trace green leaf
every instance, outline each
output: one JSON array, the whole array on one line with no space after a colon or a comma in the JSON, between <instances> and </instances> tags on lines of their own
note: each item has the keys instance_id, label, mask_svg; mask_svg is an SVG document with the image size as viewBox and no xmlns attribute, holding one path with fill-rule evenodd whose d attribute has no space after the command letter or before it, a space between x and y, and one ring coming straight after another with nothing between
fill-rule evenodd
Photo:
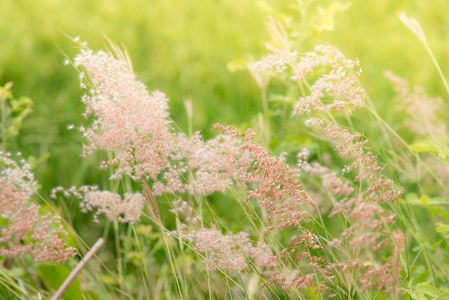
<instances>
[{"instance_id":1,"label":"green leaf","mask_svg":"<svg viewBox=\"0 0 449 300\"><path fill-rule=\"evenodd\" d=\"M412 150L418 153L427 152L434 152L438 151L438 149L431 140L423 140L409 146Z\"/></svg>"},{"instance_id":2,"label":"green leaf","mask_svg":"<svg viewBox=\"0 0 449 300\"><path fill-rule=\"evenodd\" d=\"M432 297L437 297L440 295L440 291L435 287L431 285L428 283L418 283L415 288L418 293L421 292Z\"/></svg>"},{"instance_id":3,"label":"green leaf","mask_svg":"<svg viewBox=\"0 0 449 300\"><path fill-rule=\"evenodd\" d=\"M415 292L411 290L408 291L409 296L413 299L418 299L418 298Z\"/></svg>"},{"instance_id":4,"label":"green leaf","mask_svg":"<svg viewBox=\"0 0 449 300\"><path fill-rule=\"evenodd\" d=\"M420 300L428 300L424 293L422 291L418 291L417 294L417 299Z\"/></svg>"},{"instance_id":5,"label":"green leaf","mask_svg":"<svg viewBox=\"0 0 449 300\"><path fill-rule=\"evenodd\" d=\"M414 281L414 277L411 277L407 284L408 288L411 289L413 281Z\"/></svg>"},{"instance_id":6,"label":"green leaf","mask_svg":"<svg viewBox=\"0 0 449 300\"><path fill-rule=\"evenodd\" d=\"M13 84L12 82L9 82L4 85L5 86L0 86L0 102L5 101L6 99L10 99L14 96L13 95L11 91L11 88Z\"/></svg>"},{"instance_id":7,"label":"green leaf","mask_svg":"<svg viewBox=\"0 0 449 300\"><path fill-rule=\"evenodd\" d=\"M435 300L443 299L447 299L448 296L449 298L449 292L444 292L440 294Z\"/></svg>"},{"instance_id":8,"label":"green leaf","mask_svg":"<svg viewBox=\"0 0 449 300\"><path fill-rule=\"evenodd\" d=\"M351 3L349 2L345 4L341 3L337 1L332 3L325 7L320 6L317 8L318 12L318 15L315 20L312 24L312 28L318 31L331 31L334 29L335 17L336 14L342 12L350 7Z\"/></svg>"},{"instance_id":9,"label":"green leaf","mask_svg":"<svg viewBox=\"0 0 449 300\"><path fill-rule=\"evenodd\" d=\"M437 224L438 226L436 229L437 232L440 233L444 233L449 231L449 225L439 223Z\"/></svg>"},{"instance_id":10,"label":"green leaf","mask_svg":"<svg viewBox=\"0 0 449 300\"><path fill-rule=\"evenodd\" d=\"M430 199L427 195L425 195L425 194L421 196L419 200L421 204L426 205L429 203Z\"/></svg>"},{"instance_id":11,"label":"green leaf","mask_svg":"<svg viewBox=\"0 0 449 300\"><path fill-rule=\"evenodd\" d=\"M48 265L42 265L38 267L38 272L40 277L44 283L49 289L56 290L61 286L64 281L69 275L71 271L66 265L54 265L56 266ZM69 286L63 295L63 299L68 300L84 300L82 293L79 281L76 277Z\"/></svg>"}]
</instances>

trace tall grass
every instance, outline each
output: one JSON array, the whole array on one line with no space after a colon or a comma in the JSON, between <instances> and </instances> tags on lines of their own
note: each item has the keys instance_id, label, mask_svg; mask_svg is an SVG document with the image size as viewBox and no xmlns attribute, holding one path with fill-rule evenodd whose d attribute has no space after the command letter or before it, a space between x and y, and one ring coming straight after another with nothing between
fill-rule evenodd
<instances>
[{"instance_id":1,"label":"tall grass","mask_svg":"<svg viewBox=\"0 0 449 300\"><path fill-rule=\"evenodd\" d=\"M260 91L260 110L246 123L235 126L214 124L212 133L193 132L195 117L199 115L194 101L186 100L186 126L179 126L170 112L167 95L157 91L148 92L147 87L137 79L130 54L111 43L108 51L93 51L76 38L75 43L80 52L77 56L66 55L66 62L78 71L86 121L68 127L84 137L83 155L108 173L101 188L74 179L75 186L53 188L51 207L58 207L66 225L55 234L78 248L81 259L96 239L102 237L107 243L71 285L63 297L76 299L123 298L140 299L203 298L294 299L396 299L409 297L419 299L447 297L446 243L440 234L447 231L447 126L444 116L444 99L427 96L423 88L414 88L405 80L390 72L387 76L396 94L395 98L404 112L392 123L383 117L364 85L363 63L354 58L349 59L337 48L324 45L309 48L308 41L332 28L337 15L349 7L335 2L324 10L299 0L284 12L260 3L271 39L265 44L268 55L230 62L228 69L246 69ZM49 296L59 287L76 261L70 259L66 265L33 267L27 255L11 251L25 240L26 232L6 244L4 252L13 259L6 260L2 276L4 297L28 298L31 294ZM402 16L403 21L424 44L445 87L444 72L415 21ZM27 279L15 279L13 265L18 265L17 272L27 273ZM16 185L16 189L26 191L27 185ZM12 105L11 96L2 103ZM75 222L82 219L87 224L83 226Z\"/></svg>"}]
</instances>

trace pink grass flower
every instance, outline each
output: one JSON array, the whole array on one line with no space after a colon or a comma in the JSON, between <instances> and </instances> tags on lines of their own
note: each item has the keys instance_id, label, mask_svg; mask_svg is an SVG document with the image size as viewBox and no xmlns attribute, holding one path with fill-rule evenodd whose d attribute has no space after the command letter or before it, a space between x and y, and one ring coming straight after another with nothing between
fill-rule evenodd
<instances>
[{"instance_id":1,"label":"pink grass flower","mask_svg":"<svg viewBox=\"0 0 449 300\"><path fill-rule=\"evenodd\" d=\"M304 80L305 76L310 73L319 66L324 66L330 68L330 71L317 79L310 89L311 94L305 97L301 97L293 107L292 115L296 115L309 114L314 111L328 112L332 110L337 112L342 110L349 106L351 108L350 112L353 113L355 109L364 106L363 102L365 98L365 91L358 83L358 78L356 75L360 74L359 64L358 60L355 61L346 59L342 53L336 49L328 46L318 45L313 52L306 53L299 61L294 69L292 79L299 81Z\"/></svg>"},{"instance_id":2,"label":"pink grass flower","mask_svg":"<svg viewBox=\"0 0 449 300\"><path fill-rule=\"evenodd\" d=\"M73 196L81 200L80 205L82 212L94 211L94 222L99 222L99 215L103 214L111 220L117 220L123 223L134 223L139 221L145 201L144 196L140 193L126 193L122 198L119 194L108 191L101 191L95 186L83 186L79 188L73 187L66 189L59 187L53 189L51 195L52 198L56 198L59 193L64 197Z\"/></svg>"},{"instance_id":3,"label":"pink grass flower","mask_svg":"<svg viewBox=\"0 0 449 300\"><path fill-rule=\"evenodd\" d=\"M68 258L76 255L75 249L67 246L65 240L68 234L61 223L59 216L56 216L49 213L43 215L39 213L40 206L30 202L31 196L37 192L37 184L30 170L30 166L23 161L20 164L11 159L11 154L0 152L0 213L5 224L1 227L0 244L0 255L7 257L14 257L29 254L34 257L34 262L53 262L57 264L65 262Z\"/></svg>"},{"instance_id":4,"label":"pink grass flower","mask_svg":"<svg viewBox=\"0 0 449 300\"><path fill-rule=\"evenodd\" d=\"M255 63L253 67L253 71L259 71L268 69L273 70L279 73L283 71L287 68L287 65L293 65L297 60L298 54L296 51L292 52L285 50L271 49L276 51L275 52L264 57L260 60Z\"/></svg>"},{"instance_id":5,"label":"pink grass flower","mask_svg":"<svg viewBox=\"0 0 449 300\"><path fill-rule=\"evenodd\" d=\"M410 87L409 82L396 75L391 71L386 71L384 74L387 79L394 85L394 90L396 93L394 100L400 103L398 107L401 111L406 111L409 116L405 121L405 125L408 129L417 134L423 136L429 136L441 138L447 135L447 124L442 113L446 112L447 108L442 98L438 97L429 97L421 87Z\"/></svg>"}]
</instances>

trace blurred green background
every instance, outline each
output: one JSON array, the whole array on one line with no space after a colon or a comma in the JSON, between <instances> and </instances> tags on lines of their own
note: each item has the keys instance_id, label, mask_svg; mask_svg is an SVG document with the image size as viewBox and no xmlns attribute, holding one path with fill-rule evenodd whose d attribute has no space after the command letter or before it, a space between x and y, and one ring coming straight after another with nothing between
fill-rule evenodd
<instances>
[{"instance_id":1,"label":"blurred green background","mask_svg":"<svg viewBox=\"0 0 449 300\"><path fill-rule=\"evenodd\" d=\"M105 182L108 176L98 170L96 157L85 160L78 157L83 143L80 133L66 130L67 124L86 124L80 115L83 110L80 98L84 91L79 88L78 76L73 68L63 66L64 58L59 48L73 58L78 51L66 34L73 37L78 36L94 50L105 49L106 37L127 48L139 79L151 90L162 90L170 99L172 117L183 130L187 131L187 122L183 101L190 98L194 106L194 130L202 130L207 137L212 123L239 124L247 123L262 110L258 88L247 71L230 73L225 65L230 61L251 56L259 58L266 53L263 42L269 38L264 26L264 13L257 8L256 1L246 0L205 0L201 1L149 0L86 0L68 1L46 0L35 1L19 0L2 0L0 12L0 85L13 80L15 97L28 96L34 101L34 112L26 118L17 140L11 141L10 151L21 151L25 157L51 155L34 170L43 187L44 196L53 187L59 185L66 186ZM330 43L341 49L348 58L359 58L364 71L362 79L366 89L387 120L396 118L390 107L393 88L383 76L383 70L390 69L413 83L424 86L430 95L446 95L431 61L420 42L399 20L398 13L403 11L420 22L444 71L448 68L449 54L447 50L449 21L447 17L449 2L442 0L427 1L409 0L379 0L373 1L357 0L351 2L349 9L336 15L334 30L316 34L304 44L302 51L309 51L318 43ZM289 1L266 1L281 10L288 10ZM318 11L333 1L315 1L313 8Z\"/></svg>"}]
</instances>

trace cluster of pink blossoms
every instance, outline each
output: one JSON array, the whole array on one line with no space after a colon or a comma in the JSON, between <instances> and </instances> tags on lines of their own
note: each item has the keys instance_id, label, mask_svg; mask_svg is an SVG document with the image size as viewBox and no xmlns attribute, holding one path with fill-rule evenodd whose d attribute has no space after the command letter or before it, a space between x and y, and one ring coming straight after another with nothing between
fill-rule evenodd
<instances>
[{"instance_id":1,"label":"cluster of pink blossoms","mask_svg":"<svg viewBox=\"0 0 449 300\"><path fill-rule=\"evenodd\" d=\"M94 53L90 50L81 50L80 54L75 58L74 63L76 67L82 67L87 76L81 76L82 82L87 81L86 86L91 88L88 94L84 95L82 99L86 107L84 116L93 116L93 122L90 128L80 128L89 143L84 149L84 154L86 155L97 149L115 152L115 158L109 161L104 162L102 166L117 166L113 178L126 174L137 180L143 176L156 177L165 166L169 153L178 151L176 145L171 135L171 122L168 118L168 101L164 94L156 91L150 95L143 84L135 79L130 66L105 52Z\"/></svg>"},{"instance_id":2,"label":"cluster of pink blossoms","mask_svg":"<svg viewBox=\"0 0 449 300\"><path fill-rule=\"evenodd\" d=\"M225 235L220 231L215 228L200 228L199 230L191 229L187 232L178 231L178 237L182 237L192 243L195 251L202 253L206 255L204 262L208 270L221 270L240 271L248 267L248 262L251 261L254 267L259 268L266 275L272 274L277 266L276 257L272 254L271 250L265 243L261 242L254 245L250 239L248 234L244 232L240 232L232 235Z\"/></svg>"},{"instance_id":3,"label":"cluster of pink blossoms","mask_svg":"<svg viewBox=\"0 0 449 300\"><path fill-rule=\"evenodd\" d=\"M397 272L399 268L398 256L403 250L403 242L404 236L401 231L391 231L387 229L389 224L394 224L395 213L388 212L375 202L378 201L395 201L398 196L391 188L392 182L377 173L382 169L371 161L370 166L372 172L365 170L357 164L352 168L362 168L358 171L370 179L365 191L354 194L355 190L347 180L338 176L327 168L322 166L317 162L308 163L308 151L302 151L298 156L298 167L310 176L321 178L322 184L326 191L333 196L342 199L333 206L330 216L341 215L348 221L348 225L340 235L327 244L329 248L338 247L347 251L347 255L341 255L338 262L330 264L331 269L358 274L359 287L363 290L376 286L378 290L384 289L388 293L394 290L397 284ZM393 260L379 265L374 263L367 269L361 261L361 257L368 257L367 252L371 253L383 249L392 248ZM336 150L340 153L345 149L346 154L361 151L366 143L353 141L354 136L344 130L344 135L351 140L341 140ZM385 182L380 190L377 182ZM358 175L360 181L366 177ZM337 131L343 130L339 126ZM354 135L359 139L360 135ZM348 148L354 147L358 150Z\"/></svg>"},{"instance_id":4,"label":"cluster of pink blossoms","mask_svg":"<svg viewBox=\"0 0 449 300\"><path fill-rule=\"evenodd\" d=\"M65 240L67 233L62 224L59 217L48 213L44 215L40 214L40 206L30 202L30 199L37 190L37 183L34 179L33 175L30 171L30 166L23 161L19 164L11 158L9 153L0 152L0 214L5 223L2 227L0 239L0 255L7 257L14 257L29 254L34 257L34 262L50 262L61 263L65 262L68 258L76 255L75 249L67 246Z\"/></svg>"},{"instance_id":5,"label":"cluster of pink blossoms","mask_svg":"<svg viewBox=\"0 0 449 300\"><path fill-rule=\"evenodd\" d=\"M198 132L190 138L173 130L168 111L168 100L160 91L149 94L144 85L136 80L130 65L105 52L100 51L96 53L90 50L83 50L74 60L74 65L84 70L80 79L92 89L82 98L86 106L85 115L93 117L93 124L88 128L81 127L81 130L89 143L85 145L84 154L88 155L95 150L104 150L114 152L115 158L102 162L101 167L115 167L114 179L126 174L135 180L150 180L154 182L152 188L155 195L166 193L182 193L189 192L196 195L208 194L217 191L224 192L233 182L238 181L238 165L249 159L245 154L238 153L239 144L228 136L222 135L206 142Z\"/></svg>"},{"instance_id":6,"label":"cluster of pink blossoms","mask_svg":"<svg viewBox=\"0 0 449 300\"><path fill-rule=\"evenodd\" d=\"M247 182L251 182L247 170L253 160L252 153L241 149L242 142L235 137L226 133L206 142L198 132L191 137L173 131L167 110L167 99L159 92L149 95L144 86L136 80L127 64L104 52L95 53L89 50L84 50L75 58L75 66L84 68L81 79L92 88L89 95L82 97L86 107L85 115L93 118L92 127L81 129L89 143L85 148L86 155L95 150L113 151L116 157L101 164L105 167L112 166L116 169L113 179L126 174L135 180L152 180L151 191L154 195L185 193L201 196L217 191L224 193L229 186L236 184L244 187ZM197 217L187 216L184 223L178 224L176 235L192 242L196 251L209 254L204 261L210 270L217 269L240 270L248 266L247 262L248 256L258 268L273 269L274 259L269 248L261 241L254 247L247 234L223 235L218 229L194 228L198 221ZM65 191L54 190L79 197L82 201L81 205L87 210L98 208L96 215L103 213L113 218L120 212L129 220L120 208L125 207L132 208L136 217L140 216L140 206L126 204L122 205L119 196L111 193L71 188ZM182 211L188 215L193 212L185 202L178 203L174 201L174 213ZM255 133L246 133L253 137Z\"/></svg>"},{"instance_id":7,"label":"cluster of pink blossoms","mask_svg":"<svg viewBox=\"0 0 449 300\"><path fill-rule=\"evenodd\" d=\"M386 71L384 76L394 84L394 90L396 93L395 100L400 103L399 108L406 111L410 116L405 121L405 126L415 133L423 136L444 137L447 133L447 124L442 117L440 113L447 111L447 109L442 98L438 97L433 98L429 97L421 87L415 87L411 89L410 84L405 80L399 77L390 71Z\"/></svg>"},{"instance_id":8,"label":"cluster of pink blossoms","mask_svg":"<svg viewBox=\"0 0 449 300\"><path fill-rule=\"evenodd\" d=\"M296 51L292 52L285 50L279 50L275 49L273 54L270 54L264 57L259 61L256 62L253 68L253 71L258 71L262 70L267 69L275 70L276 72L280 72L284 71L287 67L287 65L293 65L297 60L298 54Z\"/></svg>"},{"instance_id":9,"label":"cluster of pink blossoms","mask_svg":"<svg viewBox=\"0 0 449 300\"><path fill-rule=\"evenodd\" d=\"M325 137L337 144L336 150L340 157L351 159L351 163L344 167L342 174L355 171L354 180L359 183L360 189L354 189L348 181L339 177L333 172L315 162L308 163L308 152L304 151L298 154L298 168L312 176L319 176L326 191L341 200L334 205L331 215L341 214L347 220L349 225L340 236L329 243L328 247L347 245L349 254L345 257L341 257L339 262L330 264L330 268L345 269L355 271L354 274L361 274L358 279L362 289L372 288L375 284L379 290L384 288L388 293L393 289L393 293L397 294L397 281L399 266L398 257L403 248L403 233L399 231L387 231L387 224L394 223L395 215L384 210L378 203L390 203L396 201L403 191L400 187L395 186L394 182L381 174L383 167L378 164L376 155L372 153L359 133L353 133L337 124L315 117L304 122L308 126L324 128ZM302 97L294 104L292 115L311 114L315 112L339 112L347 107L351 108L350 112L354 113L355 109L364 106L365 92L359 84L357 75L360 75L359 62L346 59L338 50L325 46L317 46L313 52L309 52L298 58L298 63L292 66L293 79L301 82L306 81L306 75L311 73L319 66L326 68L330 71L319 77L310 87L310 95ZM372 252L385 247L392 249L392 260L381 265L374 266L363 272L363 266L358 259L362 253L361 249L367 246Z\"/></svg>"},{"instance_id":10,"label":"cluster of pink blossoms","mask_svg":"<svg viewBox=\"0 0 449 300\"><path fill-rule=\"evenodd\" d=\"M297 172L279 159L270 155L268 151L252 140L254 136L252 131L242 132L237 131L231 127L216 124L214 128L236 139L242 139L241 151L250 153L253 158L250 164L243 166L239 169L249 176L247 182L253 182L252 187L248 188L248 201L252 199L257 200L259 206L263 207L269 215L269 220L272 225L267 226L264 232L265 234L275 229L280 230L290 229L296 231L291 237L287 246L282 249L276 257L277 260L282 260L286 263L292 260L298 265L307 265L299 272L292 272L288 269L271 272L267 284L277 283L286 288L294 287L299 288L314 287L316 294L328 289L327 284L333 277L330 273L328 261L322 252L323 247L319 237L306 228L305 224L311 222L311 215L316 209L316 205L299 181L297 176Z\"/></svg>"},{"instance_id":11,"label":"cluster of pink blossoms","mask_svg":"<svg viewBox=\"0 0 449 300\"><path fill-rule=\"evenodd\" d=\"M265 69L274 69L278 72L283 72L287 69L286 65L290 65L292 70L291 79L301 82L306 79L306 75L312 73L317 67L321 66L330 69L328 73L321 75L310 88L310 96L301 97L293 107L292 115L310 114L314 110L325 112L333 110L337 112L342 110L350 106L353 113L355 108L362 107L365 96L364 89L359 85L357 76L361 73L358 60L354 60L346 59L340 51L330 46L319 45L312 51L300 56L297 52L289 52L285 50L272 49L273 53L264 57L255 64L253 71L259 71Z\"/></svg>"},{"instance_id":12,"label":"cluster of pink blossoms","mask_svg":"<svg viewBox=\"0 0 449 300\"><path fill-rule=\"evenodd\" d=\"M170 211L178 216L178 220L183 219L183 222L177 221L177 230L170 233L188 241L192 244L194 250L205 255L203 261L209 271L220 270L239 271L248 268L249 264L256 268L265 275L270 276L277 274L276 268L278 265L276 258L272 253L272 250L262 240L254 244L246 232L240 232L236 234L224 234L212 224L210 228L200 227L201 216L195 214L194 209L183 200L178 200L173 202L173 209Z\"/></svg>"},{"instance_id":13,"label":"cluster of pink blossoms","mask_svg":"<svg viewBox=\"0 0 449 300\"><path fill-rule=\"evenodd\" d=\"M293 71L293 79L300 81L304 80L306 75L314 70L317 66L324 66L330 68L329 72L320 76L310 88L310 95L305 97L301 97L293 107L292 115L310 114L313 110L327 112L333 110L337 112L342 110L349 106L353 114L355 108L363 107L363 102L365 98L365 91L358 83L358 79L357 75L362 71L359 68L359 61L347 60L341 52L334 48L327 46L320 45L315 48L315 51L307 53L300 60Z\"/></svg>"},{"instance_id":14,"label":"cluster of pink blossoms","mask_svg":"<svg viewBox=\"0 0 449 300\"><path fill-rule=\"evenodd\" d=\"M324 130L327 138L338 143L336 150L342 159L348 157L354 159L350 165L346 165L343 170L343 174L351 171L356 170L355 180L361 183L368 182L368 186L362 194L366 201L373 202L387 203L396 201L403 192L400 187L396 187L393 181L379 173L385 168L378 165L377 158L366 145L367 141L361 139L361 135L358 133L351 134L347 129L341 128L338 124L329 123Z\"/></svg>"},{"instance_id":15,"label":"cluster of pink blossoms","mask_svg":"<svg viewBox=\"0 0 449 300\"><path fill-rule=\"evenodd\" d=\"M61 187L53 188L51 196L52 198L56 198L58 194L62 194L65 197L73 196L81 200L80 205L82 212L95 211L94 218L94 222L99 222L99 215L104 214L111 220L117 220L121 222L138 222L144 206L144 196L140 193L126 193L123 198L118 194L107 191L99 191L96 186L83 186L79 188L73 186L67 190Z\"/></svg>"}]
</instances>

